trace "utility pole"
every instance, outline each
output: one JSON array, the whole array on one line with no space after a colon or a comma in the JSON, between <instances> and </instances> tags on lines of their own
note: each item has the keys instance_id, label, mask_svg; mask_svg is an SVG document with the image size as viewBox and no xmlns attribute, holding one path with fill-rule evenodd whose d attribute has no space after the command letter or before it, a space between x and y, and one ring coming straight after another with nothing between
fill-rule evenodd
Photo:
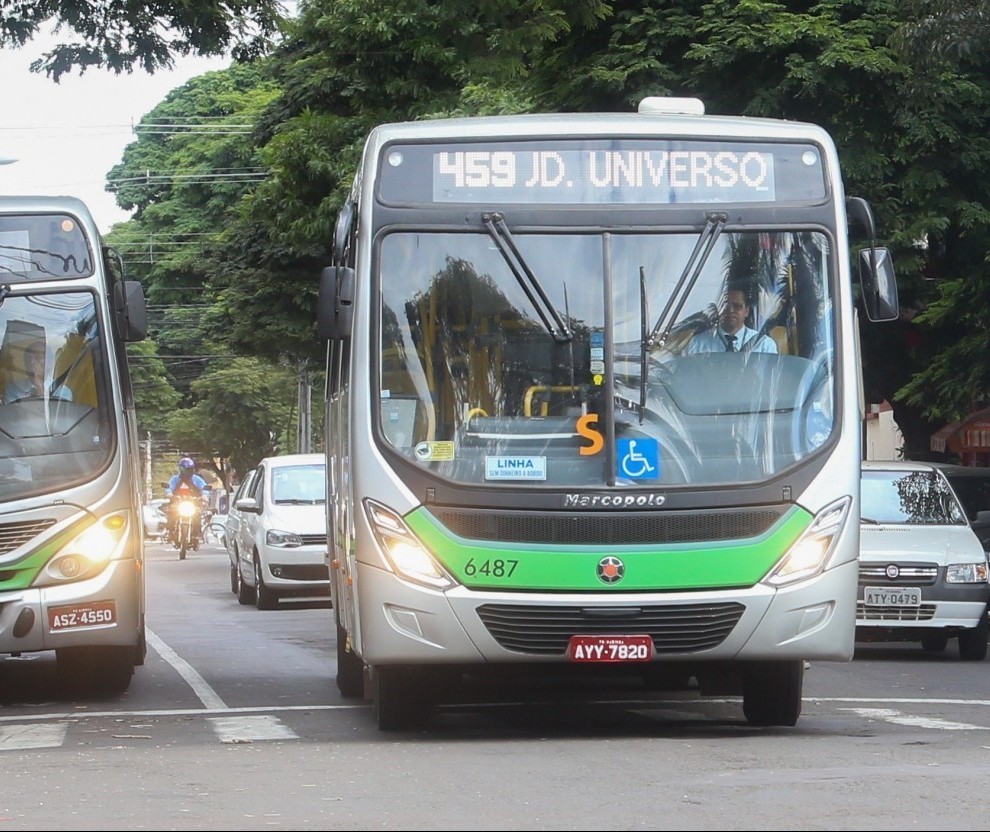
<instances>
[{"instance_id":1,"label":"utility pole","mask_svg":"<svg viewBox=\"0 0 990 832\"><path fill-rule=\"evenodd\" d=\"M298 390L298 408L297 453L311 453L311 388L307 366L303 363L300 368Z\"/></svg>"},{"instance_id":2,"label":"utility pole","mask_svg":"<svg viewBox=\"0 0 990 832\"><path fill-rule=\"evenodd\" d=\"M145 476L145 498L149 503L153 497L152 483L153 485L152 458L152 443L151 432L147 431L146 453Z\"/></svg>"}]
</instances>

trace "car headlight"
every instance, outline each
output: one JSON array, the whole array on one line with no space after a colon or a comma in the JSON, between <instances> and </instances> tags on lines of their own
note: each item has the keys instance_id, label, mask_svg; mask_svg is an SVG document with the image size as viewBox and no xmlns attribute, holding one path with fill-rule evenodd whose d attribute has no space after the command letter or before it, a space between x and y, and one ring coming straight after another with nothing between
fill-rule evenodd
<instances>
[{"instance_id":1,"label":"car headlight","mask_svg":"<svg viewBox=\"0 0 990 832\"><path fill-rule=\"evenodd\" d=\"M456 582L433 557L397 513L372 500L365 500L365 509L378 546L386 560L396 574L415 583L442 590L453 587Z\"/></svg>"},{"instance_id":2,"label":"car headlight","mask_svg":"<svg viewBox=\"0 0 990 832\"><path fill-rule=\"evenodd\" d=\"M46 586L88 579L102 572L111 561L123 558L127 552L126 542L130 525L127 512L116 512L105 517L89 526L60 548L49 560L35 582L35 586Z\"/></svg>"},{"instance_id":3,"label":"car headlight","mask_svg":"<svg viewBox=\"0 0 990 832\"><path fill-rule=\"evenodd\" d=\"M765 578L763 582L777 587L813 577L824 569L835 547L836 542L845 525L849 513L850 497L846 496L832 503L820 511L806 530Z\"/></svg>"},{"instance_id":4,"label":"car headlight","mask_svg":"<svg viewBox=\"0 0 990 832\"><path fill-rule=\"evenodd\" d=\"M986 583L988 580L988 567L986 563L957 563L948 565L946 575L946 579L947 583Z\"/></svg>"},{"instance_id":5,"label":"car headlight","mask_svg":"<svg viewBox=\"0 0 990 832\"><path fill-rule=\"evenodd\" d=\"M302 546L303 542L299 535L291 532L276 530L268 530L266 533L266 542L268 546L283 548L296 548Z\"/></svg>"}]
</instances>

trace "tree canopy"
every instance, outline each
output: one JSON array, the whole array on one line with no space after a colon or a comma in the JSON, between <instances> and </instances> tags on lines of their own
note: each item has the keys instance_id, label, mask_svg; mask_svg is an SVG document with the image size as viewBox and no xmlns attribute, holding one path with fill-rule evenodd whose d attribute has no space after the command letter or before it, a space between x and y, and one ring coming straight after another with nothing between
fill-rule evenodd
<instances>
[{"instance_id":1,"label":"tree canopy","mask_svg":"<svg viewBox=\"0 0 990 832\"><path fill-rule=\"evenodd\" d=\"M191 130L164 135L142 132L108 179L122 206L135 209L133 227L144 245L170 238L177 247L159 253L143 274L155 302L186 305L193 295L204 306L198 335L219 348L279 365L323 360L314 325L318 274L327 261L335 216L348 191L367 132L377 123L438 116L548 111L628 111L645 95L688 95L703 98L709 112L785 118L822 123L837 141L847 193L866 197L874 207L881 240L895 251L903 308L897 324L863 328L864 373L870 401L891 400L910 455L923 454L933 428L985 402L990 379L983 322L990 313L990 277L985 254L990 245L990 79L978 33L985 32L987 3L898 3L887 0L794 2L695 0L630 2L511 0L482 4L458 0L308 0L285 26L281 43L266 60L199 79L168 98L146 121L200 117L242 131L220 135ZM938 61L918 58L921 25L941 28ZM239 181L218 174L236 169L259 174ZM147 171L170 172L170 178L154 178Z\"/></svg>"},{"instance_id":2,"label":"tree canopy","mask_svg":"<svg viewBox=\"0 0 990 832\"><path fill-rule=\"evenodd\" d=\"M64 74L96 67L120 73L140 68L148 72L171 67L175 56L190 54L214 56L230 53L238 61L252 60L270 50L285 9L279 0L161 0L152 4L107 0L13 0L0 5L0 47L21 46L51 25L55 28L56 45L31 66L34 71L44 72L57 83Z\"/></svg>"}]
</instances>

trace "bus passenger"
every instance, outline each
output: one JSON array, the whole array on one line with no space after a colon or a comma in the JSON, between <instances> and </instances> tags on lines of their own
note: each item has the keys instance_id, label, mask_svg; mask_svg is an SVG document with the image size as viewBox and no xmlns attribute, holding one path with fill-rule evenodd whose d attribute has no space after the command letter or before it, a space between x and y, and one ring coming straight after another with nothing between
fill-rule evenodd
<instances>
[{"instance_id":1,"label":"bus passenger","mask_svg":"<svg viewBox=\"0 0 990 832\"><path fill-rule=\"evenodd\" d=\"M744 290L738 287L729 287L717 326L697 334L689 341L683 352L686 355L720 351L733 352L745 350L755 352L778 353L777 345L772 338L753 329L746 324L751 309Z\"/></svg>"}]
</instances>

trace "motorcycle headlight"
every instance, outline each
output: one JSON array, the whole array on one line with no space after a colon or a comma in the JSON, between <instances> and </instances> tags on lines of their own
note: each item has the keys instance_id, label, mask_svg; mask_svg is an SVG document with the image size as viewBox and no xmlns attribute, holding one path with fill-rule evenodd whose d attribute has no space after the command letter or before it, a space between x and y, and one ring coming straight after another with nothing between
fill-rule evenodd
<instances>
[{"instance_id":1,"label":"motorcycle headlight","mask_svg":"<svg viewBox=\"0 0 990 832\"><path fill-rule=\"evenodd\" d=\"M194 503L187 501L179 503L178 510L178 514L184 518L192 518L196 512L196 507Z\"/></svg>"}]
</instances>

